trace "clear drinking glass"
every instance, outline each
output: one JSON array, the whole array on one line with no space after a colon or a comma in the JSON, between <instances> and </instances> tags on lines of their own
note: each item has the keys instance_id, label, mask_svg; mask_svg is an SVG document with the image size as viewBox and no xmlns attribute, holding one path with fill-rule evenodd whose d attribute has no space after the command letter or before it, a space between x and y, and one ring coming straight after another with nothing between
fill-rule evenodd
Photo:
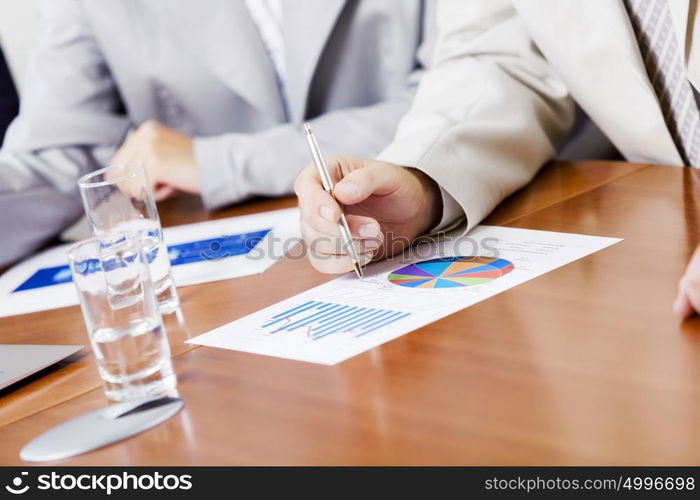
<instances>
[{"instance_id":1,"label":"clear drinking glass","mask_svg":"<svg viewBox=\"0 0 700 500\"><path fill-rule=\"evenodd\" d=\"M141 165L128 165L124 166L113 166L97 170L80 178L78 183L85 211L94 237L108 245L117 235L126 232L137 232L141 235L142 245L147 255L150 266L150 271L161 313L167 314L175 311L180 304L172 276L167 249L164 243L160 221L145 167Z\"/></svg>"},{"instance_id":2,"label":"clear drinking glass","mask_svg":"<svg viewBox=\"0 0 700 500\"><path fill-rule=\"evenodd\" d=\"M76 286L87 331L97 362L99 373L104 383L106 395L112 400L121 401L142 397L164 395L175 388L176 379L172 366L168 341L146 261L147 257L137 233L122 234L108 245L94 238L77 243L69 249L68 255L73 279Z\"/></svg>"}]
</instances>

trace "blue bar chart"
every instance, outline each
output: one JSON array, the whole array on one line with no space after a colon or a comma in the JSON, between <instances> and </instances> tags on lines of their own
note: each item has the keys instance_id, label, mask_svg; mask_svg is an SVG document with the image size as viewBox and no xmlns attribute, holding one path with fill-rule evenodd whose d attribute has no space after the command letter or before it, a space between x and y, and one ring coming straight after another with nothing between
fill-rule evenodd
<instances>
[{"instance_id":1,"label":"blue bar chart","mask_svg":"<svg viewBox=\"0 0 700 500\"><path fill-rule=\"evenodd\" d=\"M386 309L363 307L339 304L322 301L307 301L273 316L261 327L271 334L275 334L283 332L306 331L309 338L315 341L334 334L343 333L351 333L356 337L361 337L390 324L409 316L409 312Z\"/></svg>"}]
</instances>

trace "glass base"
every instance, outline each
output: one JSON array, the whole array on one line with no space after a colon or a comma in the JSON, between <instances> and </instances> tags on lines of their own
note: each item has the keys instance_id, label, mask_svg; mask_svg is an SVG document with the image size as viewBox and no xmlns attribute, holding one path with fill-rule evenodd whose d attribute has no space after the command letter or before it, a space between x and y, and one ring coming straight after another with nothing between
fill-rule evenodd
<instances>
[{"instance_id":1,"label":"glass base","mask_svg":"<svg viewBox=\"0 0 700 500\"><path fill-rule=\"evenodd\" d=\"M106 396L112 401L121 402L147 397L156 397L165 396L174 391L177 381L175 374L171 374L157 380L144 384L133 384L125 385L120 387L116 384L109 384L105 391Z\"/></svg>"},{"instance_id":2,"label":"glass base","mask_svg":"<svg viewBox=\"0 0 700 500\"><path fill-rule=\"evenodd\" d=\"M170 314L176 312L180 305L179 298L176 296L167 298L166 300L159 300L158 302L159 306L159 310L161 314Z\"/></svg>"},{"instance_id":3,"label":"glass base","mask_svg":"<svg viewBox=\"0 0 700 500\"><path fill-rule=\"evenodd\" d=\"M159 293L156 296L161 314L170 314L176 311L179 307L180 303L174 283L169 279L169 284Z\"/></svg>"}]
</instances>

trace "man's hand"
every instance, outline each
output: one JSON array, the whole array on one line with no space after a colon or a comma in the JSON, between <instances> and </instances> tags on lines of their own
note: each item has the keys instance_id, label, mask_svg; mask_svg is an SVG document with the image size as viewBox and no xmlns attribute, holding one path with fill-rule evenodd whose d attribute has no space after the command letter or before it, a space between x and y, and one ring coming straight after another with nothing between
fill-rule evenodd
<instances>
[{"instance_id":1,"label":"man's hand","mask_svg":"<svg viewBox=\"0 0 700 500\"><path fill-rule=\"evenodd\" d=\"M679 292L673 307L676 314L683 319L685 319L700 311L700 247L698 247L691 259L682 278L679 283Z\"/></svg>"},{"instance_id":2,"label":"man's hand","mask_svg":"<svg viewBox=\"0 0 700 500\"><path fill-rule=\"evenodd\" d=\"M160 201L172 195L178 190L193 193L200 193L200 182L199 171L194 155L192 138L165 126L156 121L150 121L145 122L129 136L111 161L112 165L142 164L146 166L156 200Z\"/></svg>"},{"instance_id":3,"label":"man's hand","mask_svg":"<svg viewBox=\"0 0 700 500\"><path fill-rule=\"evenodd\" d=\"M427 231L438 222L442 211L441 196L437 184L421 172L396 165L366 159L342 157L327 160L329 171L335 183L334 191L337 203L323 188L314 165L308 165L300 174L295 183L295 191L299 199L302 219L302 234L308 247L310 260L317 270L329 273L342 273L352 269L352 264L344 251L337 224L341 209L339 203L343 204L351 232L356 242L362 265L372 259L401 252L413 239Z\"/></svg>"}]
</instances>

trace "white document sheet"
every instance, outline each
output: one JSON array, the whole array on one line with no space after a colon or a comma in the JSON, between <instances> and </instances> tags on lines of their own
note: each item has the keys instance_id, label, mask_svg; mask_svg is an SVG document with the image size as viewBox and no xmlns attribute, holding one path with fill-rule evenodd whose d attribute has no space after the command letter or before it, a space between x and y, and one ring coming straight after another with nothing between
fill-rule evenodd
<instances>
[{"instance_id":1,"label":"white document sheet","mask_svg":"<svg viewBox=\"0 0 700 500\"><path fill-rule=\"evenodd\" d=\"M299 241L299 213L297 208L288 209L171 227L162 229L172 266L173 277L177 286L184 286L261 273L282 257L285 250L289 250L295 241ZM71 244L54 247L42 252L10 269L0 277L0 317L51 309L78 304L77 294L70 277L66 253Z\"/></svg>"},{"instance_id":2,"label":"white document sheet","mask_svg":"<svg viewBox=\"0 0 700 500\"><path fill-rule=\"evenodd\" d=\"M408 255L368 266L363 280L350 273L187 341L197 344L329 365L338 363L446 316L620 241L621 239L481 225L461 240L419 245Z\"/></svg>"}]
</instances>

